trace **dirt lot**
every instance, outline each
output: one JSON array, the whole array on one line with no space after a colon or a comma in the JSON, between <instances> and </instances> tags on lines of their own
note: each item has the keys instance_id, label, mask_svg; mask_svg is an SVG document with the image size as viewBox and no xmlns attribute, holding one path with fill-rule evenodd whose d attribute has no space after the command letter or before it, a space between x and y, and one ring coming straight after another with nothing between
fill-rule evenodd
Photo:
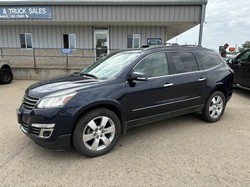
<instances>
[{"instance_id":1,"label":"dirt lot","mask_svg":"<svg viewBox=\"0 0 250 187\"><path fill-rule=\"evenodd\" d=\"M214 124L209 124L200 120L198 116L194 114L176 118L129 130L127 134L120 140L114 150L108 154L101 157L91 159L81 156L74 150L63 152L53 152L42 148L38 146L22 133L16 119L16 109L20 105L25 88L33 82L31 81L14 81L8 85L0 85L0 127L0 186L104 186L144 186L220 186L240 186L245 187L250 185L250 92L242 90L236 89L232 98L228 104L223 118L218 122Z\"/></svg>"}]
</instances>

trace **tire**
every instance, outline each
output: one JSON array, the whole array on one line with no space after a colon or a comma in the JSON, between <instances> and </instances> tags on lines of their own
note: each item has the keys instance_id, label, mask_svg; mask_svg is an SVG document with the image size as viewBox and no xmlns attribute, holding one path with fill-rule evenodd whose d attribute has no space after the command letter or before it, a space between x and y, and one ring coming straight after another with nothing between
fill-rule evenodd
<instances>
[{"instance_id":1,"label":"tire","mask_svg":"<svg viewBox=\"0 0 250 187\"><path fill-rule=\"evenodd\" d=\"M74 130L73 137L73 144L77 151L81 154L90 157L94 157L103 155L111 151L116 144L119 139L121 135L121 124L119 119L115 113L107 109L103 108L99 108L91 111L85 114L78 122Z\"/></svg>"},{"instance_id":2,"label":"tire","mask_svg":"<svg viewBox=\"0 0 250 187\"><path fill-rule=\"evenodd\" d=\"M3 84L7 84L11 83L13 79L13 75L11 71L11 70L4 68L0 70L0 83Z\"/></svg>"},{"instance_id":3,"label":"tire","mask_svg":"<svg viewBox=\"0 0 250 187\"><path fill-rule=\"evenodd\" d=\"M206 121L212 123L218 121L222 116L224 112L226 104L226 100L225 96L222 92L218 91L217 91L210 95L210 96L206 103L202 112L202 118Z\"/></svg>"}]
</instances>

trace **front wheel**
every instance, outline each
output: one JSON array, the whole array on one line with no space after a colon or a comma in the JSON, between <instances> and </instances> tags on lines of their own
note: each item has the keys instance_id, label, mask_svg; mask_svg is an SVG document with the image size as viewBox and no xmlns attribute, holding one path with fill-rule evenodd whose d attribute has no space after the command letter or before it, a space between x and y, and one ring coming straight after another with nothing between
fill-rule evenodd
<instances>
[{"instance_id":1,"label":"front wheel","mask_svg":"<svg viewBox=\"0 0 250 187\"><path fill-rule=\"evenodd\" d=\"M11 71L11 70L4 68L0 70L0 83L3 84L7 84L11 83L11 82L13 79L13 75Z\"/></svg>"},{"instance_id":2,"label":"front wheel","mask_svg":"<svg viewBox=\"0 0 250 187\"><path fill-rule=\"evenodd\" d=\"M226 99L223 93L219 91L216 91L210 96L206 103L202 112L202 118L207 121L212 123L218 121L222 116L224 112L226 104Z\"/></svg>"},{"instance_id":3,"label":"front wheel","mask_svg":"<svg viewBox=\"0 0 250 187\"><path fill-rule=\"evenodd\" d=\"M89 112L84 115L78 122L74 130L73 139L74 148L75 147L79 153L90 157L94 157L106 154L108 152L113 149L121 135L121 124L119 119L115 113L110 110L103 108L99 108L101 109L96 109Z\"/></svg>"}]
</instances>

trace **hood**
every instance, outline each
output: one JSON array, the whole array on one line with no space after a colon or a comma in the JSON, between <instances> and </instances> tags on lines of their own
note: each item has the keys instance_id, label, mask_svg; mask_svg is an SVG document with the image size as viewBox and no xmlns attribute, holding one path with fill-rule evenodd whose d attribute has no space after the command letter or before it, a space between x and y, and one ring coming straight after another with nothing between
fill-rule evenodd
<instances>
[{"instance_id":1,"label":"hood","mask_svg":"<svg viewBox=\"0 0 250 187\"><path fill-rule=\"evenodd\" d=\"M100 84L104 80L100 80L83 76L84 75L74 74L70 74L72 75L67 75L58 77L44 81L39 82L31 85L31 86L27 88L26 93L27 94L34 97L39 97L39 98L52 94L62 92L75 92L86 88L93 87Z\"/></svg>"}]
</instances>

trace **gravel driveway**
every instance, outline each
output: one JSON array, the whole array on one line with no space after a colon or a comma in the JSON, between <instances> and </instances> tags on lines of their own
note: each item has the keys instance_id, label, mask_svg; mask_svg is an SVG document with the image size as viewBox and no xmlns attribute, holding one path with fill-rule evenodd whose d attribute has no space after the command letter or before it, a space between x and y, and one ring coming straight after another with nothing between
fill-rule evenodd
<instances>
[{"instance_id":1,"label":"gravel driveway","mask_svg":"<svg viewBox=\"0 0 250 187\"><path fill-rule=\"evenodd\" d=\"M223 117L219 122L213 124L209 124L199 119L199 115L193 114L171 119L148 125L135 128L128 131L126 135L122 137L117 146L109 154L95 158L88 158L81 156L73 149L69 151L59 152L55 152L41 148L35 144L21 132L16 117L16 109L20 105L25 88L35 81L20 81L14 80L10 85L0 85L0 143L0 186L84 186L88 187L95 186L134 187L160 186L164 187L169 186L219 186L241 186L243 187L250 186L250 92L242 90L236 89L232 98L228 104Z\"/></svg>"}]
</instances>

